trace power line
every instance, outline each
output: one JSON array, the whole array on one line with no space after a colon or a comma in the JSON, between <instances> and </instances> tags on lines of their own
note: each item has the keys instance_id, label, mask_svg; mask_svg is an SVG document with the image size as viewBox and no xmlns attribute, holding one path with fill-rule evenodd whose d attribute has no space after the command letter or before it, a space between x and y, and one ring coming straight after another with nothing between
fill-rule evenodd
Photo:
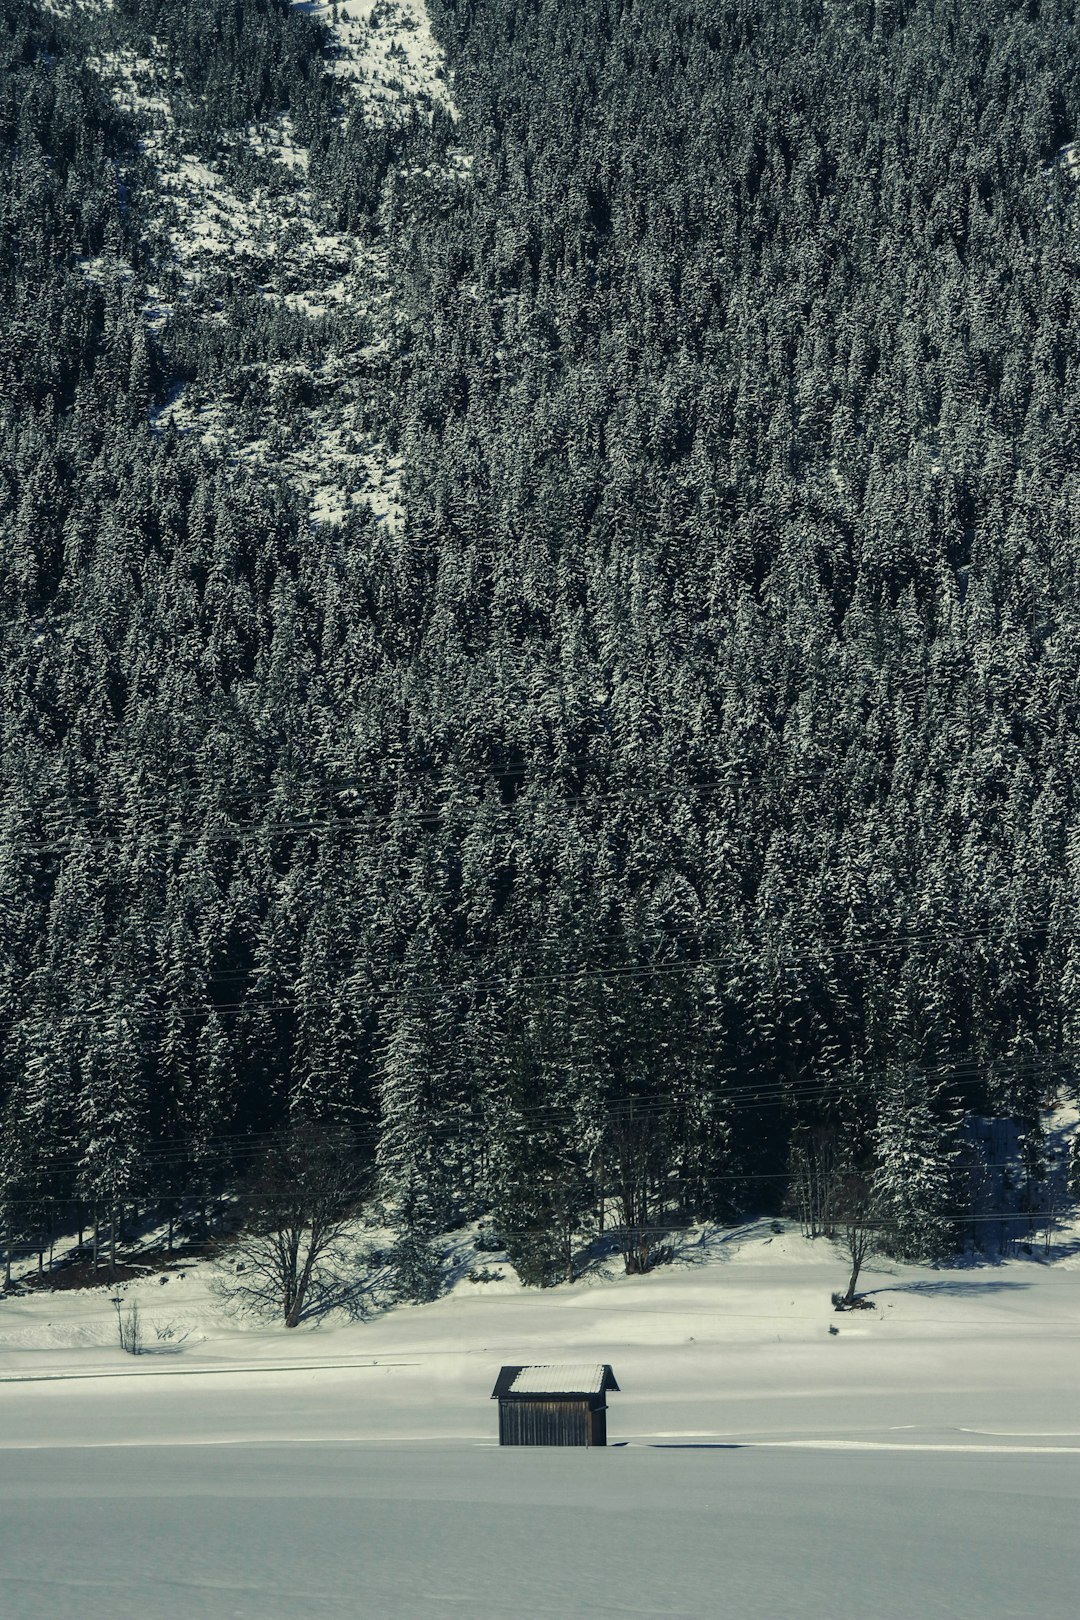
<instances>
[{"instance_id":1,"label":"power line","mask_svg":"<svg viewBox=\"0 0 1080 1620\"><path fill-rule=\"evenodd\" d=\"M728 1119L741 1113L791 1107L801 1102L834 1102L839 1105L853 1097L873 1096L879 1088L870 1077L854 1085L848 1080L838 1092L834 1077L815 1081L781 1082L755 1087L707 1087L681 1099L660 1093L598 1097L593 1106L602 1118L588 1119L589 1108L543 1105L512 1107L500 1133L497 1097L494 1119L490 1111L471 1112L458 1120L417 1125L418 1134L423 1144L458 1141L466 1130L494 1129L499 1143L520 1132L548 1127L601 1128L620 1120L630 1123L676 1118L684 1111L712 1102L719 1112L709 1123L722 1127ZM253 1157L281 1138L280 1130L254 1134L240 1133L195 1139L168 1138L139 1152L138 1165L147 1169L189 1166L203 1156ZM358 1146L378 1146L385 1138L388 1126L385 1118L380 1124L344 1129L342 1134ZM78 1171L86 1165L85 1151L50 1156L37 1167L40 1172ZM920 1070L920 1074L962 1081L976 1079L981 1071L977 1062ZM730 1176L711 1176L712 1180L738 1182L757 1178L733 1171ZM987 1166L976 1164L975 1169L1016 1168L1009 1165ZM776 1173L776 1179L789 1179L785 1173Z\"/></svg>"},{"instance_id":2,"label":"power line","mask_svg":"<svg viewBox=\"0 0 1080 1620\"><path fill-rule=\"evenodd\" d=\"M803 965L827 971L829 956L855 957L901 951L914 944L963 945L997 937L999 929L987 926L947 932L937 929L870 936L845 946L828 941L819 948L773 953L767 950L748 964L737 954L680 957L660 962L625 962L601 966L519 973L510 968L484 977L466 977L450 985L430 983L427 976L437 974L442 964L437 958L430 965L405 961L379 968L376 985L366 983L363 967L344 983L388 995L404 993L428 1000L470 995L499 988L512 992L544 984L581 984L685 974L700 969L748 973L756 980ZM304 1012L298 1000L265 1002L256 995L232 1001L210 1000L198 1005L102 1006L70 1010L48 1009L49 1020L128 1022L162 1021L171 1017L202 1018L264 1012ZM251 984L257 978L255 972L206 975L209 989L216 983ZM1054 940L1064 942L1080 938L1080 927L1055 930ZM1030 921L1028 928L1050 928L1050 920ZM318 992L321 999L342 1001L326 990ZM746 941L747 947L761 949L760 942ZM606 938L623 940L626 934L612 934ZM309 1009L326 1014L325 1006Z\"/></svg>"},{"instance_id":3,"label":"power line","mask_svg":"<svg viewBox=\"0 0 1080 1620\"><path fill-rule=\"evenodd\" d=\"M131 837L143 846L167 840L174 850L224 841L245 842L250 838L269 839L336 830L375 832L411 822L435 828L445 825L458 804L478 809L477 788L533 777L540 786L559 786L555 774L590 764L602 769L615 763L577 754L564 760L512 763L502 768L461 766L461 780L445 779L456 767L446 760L430 768L428 773L441 772L438 786L443 802L425 807L397 807L393 813L374 815L324 807L307 814L275 818L272 806L263 804L263 815L185 832L173 826L148 824L149 815L165 823L169 813L158 804L124 806L113 819L102 813L97 796L84 791L74 800L95 806L96 812L71 829L66 844L56 841L18 846L28 853L63 855L76 846L114 850L117 843ZM673 797L703 797L740 790L749 778L746 765L741 761L721 761L712 766L724 779L707 781L597 782L577 792L559 794L563 804L662 803ZM5 809L29 817L64 817L71 814L67 805L53 807L9 801ZM784 771L792 787L823 786L831 777L828 771L806 773ZM339 801L357 784L341 780L326 786ZM511 821L516 800L510 804L488 802L499 815ZM206 785L189 778L183 785L197 794ZM161 784L163 790L177 792L176 784Z\"/></svg>"},{"instance_id":4,"label":"power line","mask_svg":"<svg viewBox=\"0 0 1080 1620\"><path fill-rule=\"evenodd\" d=\"M107 1202L104 1196L97 1198L91 1193L73 1193L69 1195L9 1196L0 1193L0 1206L65 1207ZM217 1194L203 1194L196 1190L175 1195L178 1201L197 1202L204 1197L210 1202L219 1202L229 1205L238 1203L295 1202L295 1195L284 1193L276 1195L270 1193L246 1194L234 1191ZM797 1172L733 1172L709 1174L710 1184L738 1186L772 1182L789 1182L797 1178ZM1020 1219L1043 1218L1056 1212L1052 1210L1013 1210L986 1215L985 1219L1004 1217ZM1022 1164L1017 1160L994 1163L978 1162L974 1167L979 1172L1022 1171ZM655 1230L693 1230L696 1224L691 1221L665 1225ZM169 1202L169 1195L160 1193L155 1196L158 1202ZM632 1230L654 1230L633 1224ZM961 1219L960 1214L954 1211L950 1218ZM50 1168L73 1167L68 1165L50 1165ZM157 1160L152 1157L147 1162L157 1164Z\"/></svg>"}]
</instances>

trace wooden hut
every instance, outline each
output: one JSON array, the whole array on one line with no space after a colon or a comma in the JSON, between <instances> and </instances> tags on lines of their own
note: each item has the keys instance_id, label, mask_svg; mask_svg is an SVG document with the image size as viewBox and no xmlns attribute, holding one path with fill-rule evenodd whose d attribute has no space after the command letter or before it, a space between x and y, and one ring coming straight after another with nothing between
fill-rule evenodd
<instances>
[{"instance_id":1,"label":"wooden hut","mask_svg":"<svg viewBox=\"0 0 1080 1620\"><path fill-rule=\"evenodd\" d=\"M565 1365L503 1366L491 1397L499 1402L499 1445L606 1446L606 1394L619 1389L610 1365L569 1364Z\"/></svg>"}]
</instances>

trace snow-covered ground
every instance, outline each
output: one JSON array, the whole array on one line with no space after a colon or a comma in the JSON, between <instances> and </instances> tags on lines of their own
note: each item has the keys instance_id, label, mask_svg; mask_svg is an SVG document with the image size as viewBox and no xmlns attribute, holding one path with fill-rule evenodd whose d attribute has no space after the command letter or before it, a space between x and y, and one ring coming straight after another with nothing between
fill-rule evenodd
<instances>
[{"instance_id":1,"label":"snow-covered ground","mask_svg":"<svg viewBox=\"0 0 1080 1620\"><path fill-rule=\"evenodd\" d=\"M716 1450L500 1451L441 1446L359 1448L329 1441L321 1445L145 1448L7 1453L0 1481L0 1526L5 1614L12 1620L298 1620L606 1620L610 1617L775 1620L1071 1620L1076 1611L1075 1528L1080 1489L1076 1458L863 1455Z\"/></svg>"},{"instance_id":2,"label":"snow-covered ground","mask_svg":"<svg viewBox=\"0 0 1080 1620\"><path fill-rule=\"evenodd\" d=\"M291 1333L229 1318L202 1265L127 1286L141 1300L150 1353L133 1360L116 1347L108 1292L27 1295L0 1302L0 1548L4 1561L4 1614L11 1617L293 1616L521 1620L550 1616L895 1617L1062 1620L1076 1611L1075 1517L1080 1505L1080 1263L1064 1245L1050 1264L1036 1257L956 1270L887 1265L865 1279L875 1309L836 1316L828 1296L843 1280L843 1263L831 1247L765 1224L704 1237L695 1262L639 1279L596 1276L549 1291L524 1291L500 1262L501 1282L459 1284L437 1303ZM607 1452L499 1451L491 1389L503 1362L611 1361L622 1390L610 1398Z\"/></svg>"}]
</instances>

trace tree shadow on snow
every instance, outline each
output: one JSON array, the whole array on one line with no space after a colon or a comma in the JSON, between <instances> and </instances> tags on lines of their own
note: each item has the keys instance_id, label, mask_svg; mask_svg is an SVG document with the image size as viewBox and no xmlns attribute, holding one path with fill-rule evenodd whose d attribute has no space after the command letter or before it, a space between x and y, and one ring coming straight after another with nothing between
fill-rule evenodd
<instances>
[{"instance_id":1,"label":"tree shadow on snow","mask_svg":"<svg viewBox=\"0 0 1080 1620\"><path fill-rule=\"evenodd\" d=\"M872 1290L865 1290L865 1294L906 1293L932 1296L978 1294L1029 1289L1033 1285L1029 1282L1000 1279L988 1279L944 1278L939 1280L915 1281L899 1283Z\"/></svg>"},{"instance_id":2,"label":"tree shadow on snow","mask_svg":"<svg viewBox=\"0 0 1080 1620\"><path fill-rule=\"evenodd\" d=\"M777 1236L785 1235L787 1228L779 1222L766 1217L730 1226L709 1225L672 1231L671 1258L676 1265L701 1265L727 1259L744 1244L754 1240L761 1240L768 1245Z\"/></svg>"}]
</instances>

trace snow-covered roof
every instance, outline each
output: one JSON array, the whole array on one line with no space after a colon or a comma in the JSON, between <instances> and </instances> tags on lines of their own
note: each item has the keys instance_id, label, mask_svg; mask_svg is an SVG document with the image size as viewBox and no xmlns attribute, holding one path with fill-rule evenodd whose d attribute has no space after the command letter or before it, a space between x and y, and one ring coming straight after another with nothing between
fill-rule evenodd
<instances>
[{"instance_id":1,"label":"snow-covered roof","mask_svg":"<svg viewBox=\"0 0 1080 1620\"><path fill-rule=\"evenodd\" d=\"M604 1388L606 1368L601 1364L564 1364L522 1367L510 1387L512 1394L600 1394Z\"/></svg>"}]
</instances>

